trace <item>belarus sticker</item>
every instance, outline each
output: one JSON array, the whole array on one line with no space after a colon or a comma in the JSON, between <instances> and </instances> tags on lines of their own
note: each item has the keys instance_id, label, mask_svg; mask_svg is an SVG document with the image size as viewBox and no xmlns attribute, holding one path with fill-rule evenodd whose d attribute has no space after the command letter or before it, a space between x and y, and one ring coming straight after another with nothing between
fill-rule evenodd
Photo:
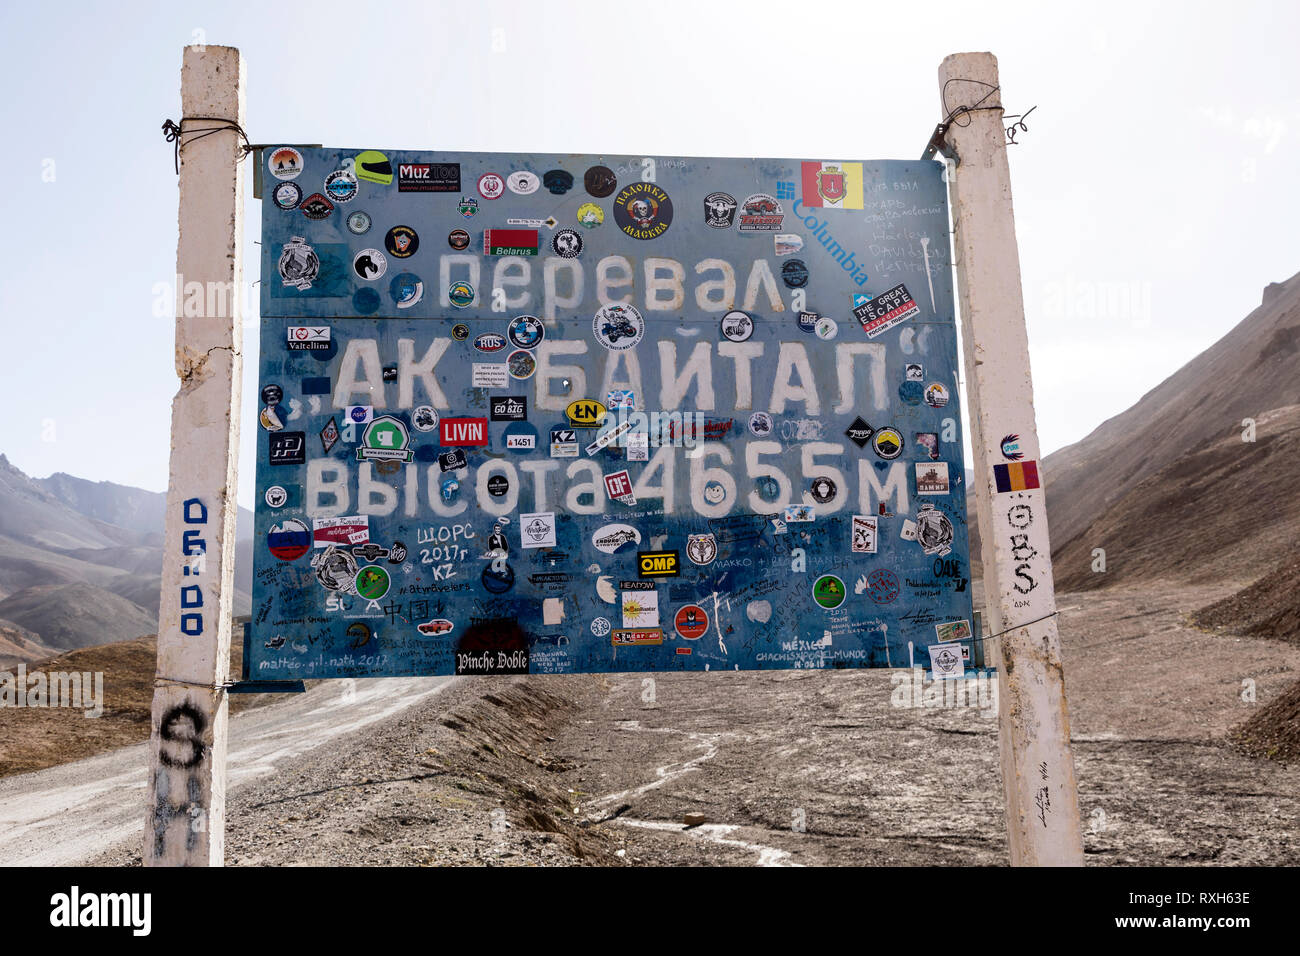
<instances>
[{"instance_id":1,"label":"belarus sticker","mask_svg":"<svg viewBox=\"0 0 1300 956\"><path fill-rule=\"evenodd\" d=\"M539 235L537 229L501 229L497 228L484 230L484 255L493 256L534 256L538 255Z\"/></svg>"}]
</instances>

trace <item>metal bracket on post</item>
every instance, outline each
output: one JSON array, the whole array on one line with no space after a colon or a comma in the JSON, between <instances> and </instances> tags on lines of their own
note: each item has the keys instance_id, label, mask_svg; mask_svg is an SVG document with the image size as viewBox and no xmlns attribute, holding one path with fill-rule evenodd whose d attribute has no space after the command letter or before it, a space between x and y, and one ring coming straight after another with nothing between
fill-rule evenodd
<instances>
[{"instance_id":1,"label":"metal bracket on post","mask_svg":"<svg viewBox=\"0 0 1300 956\"><path fill-rule=\"evenodd\" d=\"M954 242L965 359L966 399L970 417L976 506L982 546L987 628L997 643L988 648L999 671L999 743L1012 865L1082 865L1083 849L1060 646L1044 492L1037 464L1041 457L1034 414L1026 326L1004 130L998 105L980 105L1000 88L996 58L988 52L947 56L939 69L941 100L946 119L963 112L970 121L947 125L953 148L968 158L951 178ZM954 108L943 92L954 82L988 90L981 99ZM1015 456L1002 454L1003 436L1019 437Z\"/></svg>"},{"instance_id":2,"label":"metal bracket on post","mask_svg":"<svg viewBox=\"0 0 1300 956\"><path fill-rule=\"evenodd\" d=\"M938 123L921 156L921 160L930 160L938 153L951 160L956 164L960 163L956 149L945 139L948 128L948 123Z\"/></svg>"}]
</instances>

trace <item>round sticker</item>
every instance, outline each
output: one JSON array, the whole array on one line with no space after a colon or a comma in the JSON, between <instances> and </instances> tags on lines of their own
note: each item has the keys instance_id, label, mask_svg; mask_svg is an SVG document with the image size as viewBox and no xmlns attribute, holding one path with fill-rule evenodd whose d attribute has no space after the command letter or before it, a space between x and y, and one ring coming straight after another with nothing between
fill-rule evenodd
<instances>
[{"instance_id":1,"label":"round sticker","mask_svg":"<svg viewBox=\"0 0 1300 956\"><path fill-rule=\"evenodd\" d=\"M520 195L528 195L540 189L541 181L537 175L529 171L521 171L512 172L507 179L507 186L513 192Z\"/></svg>"},{"instance_id":2,"label":"round sticker","mask_svg":"<svg viewBox=\"0 0 1300 956\"><path fill-rule=\"evenodd\" d=\"M555 253L564 258L576 258L581 254L583 247L583 241L581 235L576 231L568 228L557 231L552 240L552 248Z\"/></svg>"},{"instance_id":3,"label":"round sticker","mask_svg":"<svg viewBox=\"0 0 1300 956\"><path fill-rule=\"evenodd\" d=\"M269 406L273 406L279 404L283 399L283 392L281 387L277 384L269 384L262 389L260 394L263 404Z\"/></svg>"},{"instance_id":4,"label":"round sticker","mask_svg":"<svg viewBox=\"0 0 1300 956\"><path fill-rule=\"evenodd\" d=\"M504 475L494 474L488 480L486 485L488 493L493 497L499 498L504 496L509 490L509 481Z\"/></svg>"},{"instance_id":5,"label":"round sticker","mask_svg":"<svg viewBox=\"0 0 1300 956\"><path fill-rule=\"evenodd\" d=\"M758 493L762 499L769 502L776 501L780 493L780 486L778 482L770 476L763 476L756 479L756 488Z\"/></svg>"},{"instance_id":6,"label":"round sticker","mask_svg":"<svg viewBox=\"0 0 1300 956\"><path fill-rule=\"evenodd\" d=\"M924 390L922 384L916 381L907 380L901 383L898 392L900 399L906 404L912 406L916 406L920 404L922 399Z\"/></svg>"},{"instance_id":7,"label":"round sticker","mask_svg":"<svg viewBox=\"0 0 1300 956\"><path fill-rule=\"evenodd\" d=\"M723 336L732 342L745 342L753 335L755 325L753 320L745 311L733 310L724 315L721 322L721 331Z\"/></svg>"},{"instance_id":8,"label":"round sticker","mask_svg":"<svg viewBox=\"0 0 1300 956\"><path fill-rule=\"evenodd\" d=\"M641 341L645 330L644 320L636 308L630 305L615 303L600 308L595 314L593 320L593 334L603 347L612 351L622 351L633 348Z\"/></svg>"},{"instance_id":9,"label":"round sticker","mask_svg":"<svg viewBox=\"0 0 1300 956\"><path fill-rule=\"evenodd\" d=\"M842 605L846 598L846 591L842 580L834 575L827 574L818 578L813 585L813 597L817 604L825 609L835 609Z\"/></svg>"},{"instance_id":10,"label":"round sticker","mask_svg":"<svg viewBox=\"0 0 1300 956\"><path fill-rule=\"evenodd\" d=\"M381 305L381 299L379 294L374 288L366 287L357 290L353 296L353 309L361 315L370 315L376 313ZM313 353L314 356L320 353Z\"/></svg>"},{"instance_id":11,"label":"round sticker","mask_svg":"<svg viewBox=\"0 0 1300 956\"><path fill-rule=\"evenodd\" d=\"M275 485L267 489L264 496L267 505L272 508L278 508L284 505L288 499L288 492L283 486Z\"/></svg>"},{"instance_id":12,"label":"round sticker","mask_svg":"<svg viewBox=\"0 0 1300 956\"><path fill-rule=\"evenodd\" d=\"M613 171L606 166L598 165L589 168L584 175L584 187L589 194L597 198L605 198L613 193L617 185L617 180Z\"/></svg>"},{"instance_id":13,"label":"round sticker","mask_svg":"<svg viewBox=\"0 0 1300 956\"><path fill-rule=\"evenodd\" d=\"M828 503L836 497L838 489L834 481L825 476L819 476L812 481L810 493L815 502L822 504Z\"/></svg>"},{"instance_id":14,"label":"round sticker","mask_svg":"<svg viewBox=\"0 0 1300 956\"><path fill-rule=\"evenodd\" d=\"M469 283L462 281L454 282L449 288L448 295L450 303L457 308L465 308L473 303L475 296L474 289Z\"/></svg>"},{"instance_id":15,"label":"round sticker","mask_svg":"<svg viewBox=\"0 0 1300 956\"><path fill-rule=\"evenodd\" d=\"M508 355L507 362L508 375L517 380L526 380L534 374L536 367L536 361L531 353L526 350L517 350Z\"/></svg>"},{"instance_id":16,"label":"round sticker","mask_svg":"<svg viewBox=\"0 0 1300 956\"><path fill-rule=\"evenodd\" d=\"M872 445L876 454L883 459L890 460L897 458L902 452L904 445L902 433L892 426L887 426L876 431L872 438Z\"/></svg>"},{"instance_id":17,"label":"round sticker","mask_svg":"<svg viewBox=\"0 0 1300 956\"><path fill-rule=\"evenodd\" d=\"M835 338L838 332L838 325L833 319L824 316L818 318L814 326L814 332L819 339L826 340L830 340Z\"/></svg>"},{"instance_id":18,"label":"round sticker","mask_svg":"<svg viewBox=\"0 0 1300 956\"><path fill-rule=\"evenodd\" d=\"M367 150L358 154L355 158L353 167L357 178L361 180L382 185L391 185L393 178L393 168L388 158L384 153L374 150Z\"/></svg>"},{"instance_id":19,"label":"round sticker","mask_svg":"<svg viewBox=\"0 0 1300 956\"><path fill-rule=\"evenodd\" d=\"M726 489L720 482L712 481L705 485L703 492L706 501L711 504L719 504L726 499Z\"/></svg>"},{"instance_id":20,"label":"round sticker","mask_svg":"<svg viewBox=\"0 0 1300 956\"><path fill-rule=\"evenodd\" d=\"M419 432L430 432L438 428L439 414L431 405L420 405L413 408L411 418L413 427Z\"/></svg>"},{"instance_id":21,"label":"round sticker","mask_svg":"<svg viewBox=\"0 0 1300 956\"><path fill-rule=\"evenodd\" d=\"M389 229L385 237L385 247L388 253L396 258L408 258L416 253L419 246L419 236L413 228L405 225L397 225Z\"/></svg>"},{"instance_id":22,"label":"round sticker","mask_svg":"<svg viewBox=\"0 0 1300 956\"><path fill-rule=\"evenodd\" d=\"M672 222L673 214L672 200L665 191L653 183L639 182L623 188L614 201L614 219L624 233L638 240L648 240L657 238L667 231Z\"/></svg>"},{"instance_id":23,"label":"round sticker","mask_svg":"<svg viewBox=\"0 0 1300 956\"><path fill-rule=\"evenodd\" d=\"M505 181L496 173L484 173L478 180L478 190L485 199L493 200L500 197L505 190Z\"/></svg>"},{"instance_id":24,"label":"round sticker","mask_svg":"<svg viewBox=\"0 0 1300 956\"><path fill-rule=\"evenodd\" d=\"M925 393L925 400L931 407L938 408L942 408L946 406L949 400L949 394L947 388L941 383L934 382L926 386Z\"/></svg>"},{"instance_id":25,"label":"round sticker","mask_svg":"<svg viewBox=\"0 0 1300 956\"><path fill-rule=\"evenodd\" d=\"M459 323L452 327L451 333L454 340L459 341L464 341L468 339L470 331L467 325Z\"/></svg>"},{"instance_id":26,"label":"round sticker","mask_svg":"<svg viewBox=\"0 0 1300 956\"><path fill-rule=\"evenodd\" d=\"M277 184L273 192L273 199L278 208L288 211L297 208L301 203L303 194L301 187L291 181Z\"/></svg>"},{"instance_id":27,"label":"round sticker","mask_svg":"<svg viewBox=\"0 0 1300 956\"><path fill-rule=\"evenodd\" d=\"M774 426L774 422L771 415L765 412L756 412L750 416L748 424L749 431L754 435L758 437L766 437L771 435Z\"/></svg>"},{"instance_id":28,"label":"round sticker","mask_svg":"<svg viewBox=\"0 0 1300 956\"><path fill-rule=\"evenodd\" d=\"M493 594L504 594L514 586L515 576L513 569L503 561L492 561L486 565L481 575L481 583L485 590Z\"/></svg>"},{"instance_id":29,"label":"round sticker","mask_svg":"<svg viewBox=\"0 0 1300 956\"><path fill-rule=\"evenodd\" d=\"M577 222L585 228L595 228L604 223L604 211L598 204L587 202L579 206L577 213Z\"/></svg>"},{"instance_id":30,"label":"round sticker","mask_svg":"<svg viewBox=\"0 0 1300 956\"><path fill-rule=\"evenodd\" d=\"M350 232L356 235L362 235L369 231L372 225L372 220L370 215L363 211L357 211L350 214L346 220L347 227Z\"/></svg>"},{"instance_id":31,"label":"round sticker","mask_svg":"<svg viewBox=\"0 0 1300 956\"><path fill-rule=\"evenodd\" d=\"M288 519L283 522L272 526L269 530L267 538L270 554L283 561L292 561L305 554L312 548L312 534L304 522L296 519Z\"/></svg>"},{"instance_id":32,"label":"round sticker","mask_svg":"<svg viewBox=\"0 0 1300 956\"><path fill-rule=\"evenodd\" d=\"M782 267L782 279L787 288L801 288L807 285L809 277L807 266L802 260L792 259L785 262Z\"/></svg>"},{"instance_id":33,"label":"round sticker","mask_svg":"<svg viewBox=\"0 0 1300 956\"><path fill-rule=\"evenodd\" d=\"M515 318L509 323L507 331L510 342L516 347L522 349L533 349L544 339L546 329L540 319L531 315L523 315Z\"/></svg>"},{"instance_id":34,"label":"round sticker","mask_svg":"<svg viewBox=\"0 0 1300 956\"><path fill-rule=\"evenodd\" d=\"M422 298L423 292L423 284L417 275L407 272L402 272L393 277L390 283L390 293L396 305L400 309L410 308L417 304Z\"/></svg>"},{"instance_id":35,"label":"round sticker","mask_svg":"<svg viewBox=\"0 0 1300 956\"><path fill-rule=\"evenodd\" d=\"M709 624L709 617L703 608L698 605L690 604L679 609L674 618L674 628L678 635L687 640L697 640L707 632Z\"/></svg>"},{"instance_id":36,"label":"round sticker","mask_svg":"<svg viewBox=\"0 0 1300 956\"><path fill-rule=\"evenodd\" d=\"M391 582L388 572L382 566L372 565L367 565L359 569L355 578L355 588L361 597L369 601L376 601L382 599L388 592Z\"/></svg>"},{"instance_id":37,"label":"round sticker","mask_svg":"<svg viewBox=\"0 0 1300 956\"><path fill-rule=\"evenodd\" d=\"M291 180L300 175L303 169L303 157L299 151L290 147L280 147L270 152L268 156L268 169L278 180Z\"/></svg>"},{"instance_id":38,"label":"round sticker","mask_svg":"<svg viewBox=\"0 0 1300 956\"><path fill-rule=\"evenodd\" d=\"M611 624L609 620L603 617L598 617L592 621L590 627L592 634L598 637L602 637L608 635L611 629Z\"/></svg>"},{"instance_id":39,"label":"round sticker","mask_svg":"<svg viewBox=\"0 0 1300 956\"><path fill-rule=\"evenodd\" d=\"M470 236L465 230L457 229L448 234L448 243L450 247L456 250L463 250L469 247L470 241Z\"/></svg>"},{"instance_id":40,"label":"round sticker","mask_svg":"<svg viewBox=\"0 0 1300 956\"><path fill-rule=\"evenodd\" d=\"M871 600L877 604L886 604L891 603L899 596L900 590L898 578L893 572L886 569L879 569L868 575L866 591Z\"/></svg>"},{"instance_id":41,"label":"round sticker","mask_svg":"<svg viewBox=\"0 0 1300 956\"><path fill-rule=\"evenodd\" d=\"M324 184L324 189L329 198L336 203L348 202L355 197L358 189L358 181L345 170L337 170L327 177Z\"/></svg>"},{"instance_id":42,"label":"round sticker","mask_svg":"<svg viewBox=\"0 0 1300 956\"><path fill-rule=\"evenodd\" d=\"M353 262L353 270L358 277L366 281L375 281L382 277L386 271L387 263L385 255L378 249L371 248L362 250L355 255Z\"/></svg>"}]
</instances>

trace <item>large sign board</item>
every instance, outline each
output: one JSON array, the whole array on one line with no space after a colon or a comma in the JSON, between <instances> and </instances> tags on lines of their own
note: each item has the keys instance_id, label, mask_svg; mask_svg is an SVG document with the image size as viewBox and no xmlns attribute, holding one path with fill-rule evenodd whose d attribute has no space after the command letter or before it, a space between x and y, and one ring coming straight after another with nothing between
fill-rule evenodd
<instances>
[{"instance_id":1,"label":"large sign board","mask_svg":"<svg viewBox=\"0 0 1300 956\"><path fill-rule=\"evenodd\" d=\"M288 147L262 151L262 278L254 600L248 670L251 678L898 666L958 667L971 645L967 524L946 193L939 162L458 153Z\"/></svg>"}]
</instances>

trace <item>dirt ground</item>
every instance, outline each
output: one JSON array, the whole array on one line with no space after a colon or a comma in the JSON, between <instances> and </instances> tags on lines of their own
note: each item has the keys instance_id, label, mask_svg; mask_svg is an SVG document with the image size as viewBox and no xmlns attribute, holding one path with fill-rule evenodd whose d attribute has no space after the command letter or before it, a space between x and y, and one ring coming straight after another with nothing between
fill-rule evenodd
<instances>
[{"instance_id":1,"label":"dirt ground","mask_svg":"<svg viewBox=\"0 0 1300 956\"><path fill-rule=\"evenodd\" d=\"M37 708L0 707L0 777L29 772L73 761L148 739L151 727L151 712L157 656L154 635L71 651L26 666L28 673L102 673L103 713L94 719L84 716L93 707L89 700L84 708L51 707ZM230 708L232 713L273 702L274 695L231 695ZM231 674L239 674L242 662L242 642L235 640L231 649ZM16 665L1 669L16 674Z\"/></svg>"},{"instance_id":2,"label":"dirt ground","mask_svg":"<svg viewBox=\"0 0 1300 956\"><path fill-rule=\"evenodd\" d=\"M388 720L381 733L360 733L329 753L303 756L280 776L234 792L229 808L228 861L232 864L793 865L1006 864L995 709L893 707L889 671L685 675L527 678L457 682L442 695ZM1220 596L1196 589L1153 595L1135 589L1061 595L1062 630L1085 845L1088 864L1285 864L1293 862L1300 837L1300 768L1245 755L1230 744L1227 732L1295 680L1300 659L1296 645L1203 631L1189 624L1191 612ZM129 846L103 858L103 863L129 864L139 859ZM1255 681L1255 703L1241 699L1244 679ZM706 823L687 828L686 814L702 814Z\"/></svg>"}]
</instances>

